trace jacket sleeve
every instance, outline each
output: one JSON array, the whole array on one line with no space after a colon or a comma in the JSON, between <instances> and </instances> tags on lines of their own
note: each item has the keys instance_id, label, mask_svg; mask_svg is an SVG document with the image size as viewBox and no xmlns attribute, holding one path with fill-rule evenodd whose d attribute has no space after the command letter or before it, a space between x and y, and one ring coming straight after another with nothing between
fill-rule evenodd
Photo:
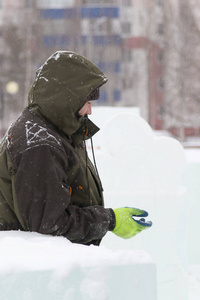
<instances>
[{"instance_id":1,"label":"jacket sleeve","mask_svg":"<svg viewBox=\"0 0 200 300\"><path fill-rule=\"evenodd\" d=\"M18 209L24 223L25 230L34 231L45 234L62 235L74 243L89 244L93 241L101 239L105 235L108 230L113 230L115 226L115 218L113 210L104 208L100 206L91 206L83 208L70 204L70 190L64 187L62 183L67 181L67 171L68 165L59 151L49 146L40 146L25 151L22 155L18 164L18 168L15 177L15 190Z\"/></svg>"}]
</instances>

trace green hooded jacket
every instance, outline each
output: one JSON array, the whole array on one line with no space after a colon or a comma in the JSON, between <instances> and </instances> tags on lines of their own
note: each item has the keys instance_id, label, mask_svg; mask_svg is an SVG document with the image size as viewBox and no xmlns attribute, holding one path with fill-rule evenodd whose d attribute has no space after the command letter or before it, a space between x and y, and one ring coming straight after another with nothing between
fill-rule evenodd
<instances>
[{"instance_id":1,"label":"green hooded jacket","mask_svg":"<svg viewBox=\"0 0 200 300\"><path fill-rule=\"evenodd\" d=\"M85 145L85 140L93 136L99 129L86 117L80 117L77 113L87 100L91 93L108 81L106 76L92 63L85 58L71 51L57 51L38 70L29 94L28 105L17 120L11 125L2 141L0 148L0 230L18 230L33 231L45 234L61 235L76 243L98 245L108 230L113 230L115 226L115 218L113 210L104 207L101 183L95 168L88 157Z\"/></svg>"}]
</instances>

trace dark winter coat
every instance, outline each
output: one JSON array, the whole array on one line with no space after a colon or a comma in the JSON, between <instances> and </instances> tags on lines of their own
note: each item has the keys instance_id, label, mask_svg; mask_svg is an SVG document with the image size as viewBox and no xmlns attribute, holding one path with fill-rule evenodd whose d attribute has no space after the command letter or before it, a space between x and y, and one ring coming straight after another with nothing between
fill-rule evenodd
<instances>
[{"instance_id":1,"label":"dark winter coat","mask_svg":"<svg viewBox=\"0 0 200 300\"><path fill-rule=\"evenodd\" d=\"M115 219L113 210L104 208L101 184L94 167L87 155L84 140L96 133L98 129L91 121L84 117L80 118L77 113L84 104L89 95L98 87L104 84L108 80L98 68L85 58L73 52L59 51L52 55L38 71L36 77L29 94L29 104L15 123L10 127L1 144L0 153L0 230L17 230L34 231L45 234L61 235L76 243L89 244L98 244L108 230L113 230L115 226Z\"/></svg>"}]
</instances>

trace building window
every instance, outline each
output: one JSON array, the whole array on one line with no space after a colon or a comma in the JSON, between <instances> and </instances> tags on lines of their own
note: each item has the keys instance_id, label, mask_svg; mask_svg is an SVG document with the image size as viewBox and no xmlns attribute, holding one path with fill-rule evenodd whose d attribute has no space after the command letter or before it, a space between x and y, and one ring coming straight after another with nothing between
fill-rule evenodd
<instances>
[{"instance_id":1,"label":"building window","mask_svg":"<svg viewBox=\"0 0 200 300\"><path fill-rule=\"evenodd\" d=\"M132 2L131 0L124 0L123 2L122 0L122 5L127 6L131 6Z\"/></svg>"},{"instance_id":2,"label":"building window","mask_svg":"<svg viewBox=\"0 0 200 300\"><path fill-rule=\"evenodd\" d=\"M26 0L25 4L26 2L26 5L27 8L32 8L33 6L33 2L35 1L31 0Z\"/></svg>"},{"instance_id":3,"label":"building window","mask_svg":"<svg viewBox=\"0 0 200 300\"><path fill-rule=\"evenodd\" d=\"M116 62L115 64L114 62L114 72L116 73L120 73L121 69L121 65L120 62Z\"/></svg>"},{"instance_id":4,"label":"building window","mask_svg":"<svg viewBox=\"0 0 200 300\"><path fill-rule=\"evenodd\" d=\"M66 0L68 1L64 0L38 0L38 7L41 8L65 8L74 6L74 1L72 0ZM34 2L34 0L31 1Z\"/></svg>"},{"instance_id":5,"label":"building window","mask_svg":"<svg viewBox=\"0 0 200 300\"><path fill-rule=\"evenodd\" d=\"M133 59L132 54L132 50L128 49L128 51L126 48L124 51L123 49L122 56L122 60L125 62L131 62Z\"/></svg>"},{"instance_id":6,"label":"building window","mask_svg":"<svg viewBox=\"0 0 200 300\"><path fill-rule=\"evenodd\" d=\"M163 6L163 0L156 0L156 4L160 6Z\"/></svg>"},{"instance_id":7,"label":"building window","mask_svg":"<svg viewBox=\"0 0 200 300\"><path fill-rule=\"evenodd\" d=\"M120 13L119 7L113 6L105 6L107 7L101 6L82 6L81 9L81 18L94 18L94 19L106 17L107 18L119 18L119 11Z\"/></svg>"},{"instance_id":8,"label":"building window","mask_svg":"<svg viewBox=\"0 0 200 300\"><path fill-rule=\"evenodd\" d=\"M131 23L127 22L126 23L122 23L122 33L126 34L130 34L131 32Z\"/></svg>"},{"instance_id":9,"label":"building window","mask_svg":"<svg viewBox=\"0 0 200 300\"><path fill-rule=\"evenodd\" d=\"M120 101L121 97L121 93L120 90L115 89L113 93L114 99L114 101Z\"/></svg>"},{"instance_id":10,"label":"building window","mask_svg":"<svg viewBox=\"0 0 200 300\"><path fill-rule=\"evenodd\" d=\"M163 91L164 87L164 81L162 77L161 76L158 80L158 87L160 91Z\"/></svg>"},{"instance_id":11,"label":"building window","mask_svg":"<svg viewBox=\"0 0 200 300\"><path fill-rule=\"evenodd\" d=\"M157 113L159 118L162 119L164 114L164 109L162 104L158 104L157 109Z\"/></svg>"},{"instance_id":12,"label":"building window","mask_svg":"<svg viewBox=\"0 0 200 300\"><path fill-rule=\"evenodd\" d=\"M164 33L164 25L162 24L158 24L158 26L157 31L159 35L163 35Z\"/></svg>"},{"instance_id":13,"label":"building window","mask_svg":"<svg viewBox=\"0 0 200 300\"><path fill-rule=\"evenodd\" d=\"M164 55L163 51L159 51L157 56L158 60L159 63L163 63Z\"/></svg>"},{"instance_id":14,"label":"building window","mask_svg":"<svg viewBox=\"0 0 200 300\"><path fill-rule=\"evenodd\" d=\"M114 0L83 0L82 3L84 5L95 5L98 4L96 5L108 4L106 5L113 4L117 4L115 3L116 1Z\"/></svg>"},{"instance_id":15,"label":"building window","mask_svg":"<svg viewBox=\"0 0 200 300\"><path fill-rule=\"evenodd\" d=\"M100 105L102 102L106 102L108 97L107 96L107 92L104 90L100 90L100 96L99 101L96 102Z\"/></svg>"},{"instance_id":16,"label":"building window","mask_svg":"<svg viewBox=\"0 0 200 300\"><path fill-rule=\"evenodd\" d=\"M91 32L94 34L108 34L108 21L106 17L101 17L103 18L91 19L90 20L90 25L89 25L91 29Z\"/></svg>"}]
</instances>

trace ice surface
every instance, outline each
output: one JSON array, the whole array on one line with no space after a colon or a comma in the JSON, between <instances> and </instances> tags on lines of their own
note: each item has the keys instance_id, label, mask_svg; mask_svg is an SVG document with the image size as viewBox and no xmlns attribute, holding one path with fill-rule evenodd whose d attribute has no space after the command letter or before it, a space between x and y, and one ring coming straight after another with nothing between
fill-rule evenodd
<instances>
[{"instance_id":1,"label":"ice surface","mask_svg":"<svg viewBox=\"0 0 200 300\"><path fill-rule=\"evenodd\" d=\"M105 201L107 207L114 207L131 206L141 208L147 210L150 214L148 219L153 221L153 227L130 240L123 241L116 237L111 233L107 234L102 244L112 249L143 249L151 254L153 259L156 263L157 269L157 274L158 300L183 300L187 299L187 241L186 218L186 209L184 199L185 189L180 185L186 166L186 160L183 148L177 141L169 137L156 137L148 124L136 113L132 113L130 108L116 110L109 108L101 108L95 107L91 116L92 121L98 120L97 124L101 129L94 139L96 159L104 189Z\"/></svg>"},{"instance_id":2,"label":"ice surface","mask_svg":"<svg viewBox=\"0 0 200 300\"><path fill-rule=\"evenodd\" d=\"M68 299L73 300L88 300L92 299L96 300L117 299L121 300L125 296L130 298L133 293L137 299L144 300L148 299L156 300L156 270L155 265L149 255L143 251L135 250L123 250L113 251L104 247L88 246L73 244L63 237L55 237L34 233L15 231L9 231L7 232L0 232L0 299L15 300L27 300L31 299L54 300Z\"/></svg>"},{"instance_id":3,"label":"ice surface","mask_svg":"<svg viewBox=\"0 0 200 300\"><path fill-rule=\"evenodd\" d=\"M199 300L200 298L200 265L190 265L189 268L189 283L190 287L189 292L189 300Z\"/></svg>"},{"instance_id":4,"label":"ice surface","mask_svg":"<svg viewBox=\"0 0 200 300\"><path fill-rule=\"evenodd\" d=\"M200 241L198 237L199 235L199 222L200 200L200 148L198 149L187 149L185 150L187 161L188 162L186 171L183 179L183 183L186 188L186 193L185 195L187 211L188 225L188 260L190 264L196 264L200 265ZM200 293L199 298L200 300Z\"/></svg>"}]
</instances>

